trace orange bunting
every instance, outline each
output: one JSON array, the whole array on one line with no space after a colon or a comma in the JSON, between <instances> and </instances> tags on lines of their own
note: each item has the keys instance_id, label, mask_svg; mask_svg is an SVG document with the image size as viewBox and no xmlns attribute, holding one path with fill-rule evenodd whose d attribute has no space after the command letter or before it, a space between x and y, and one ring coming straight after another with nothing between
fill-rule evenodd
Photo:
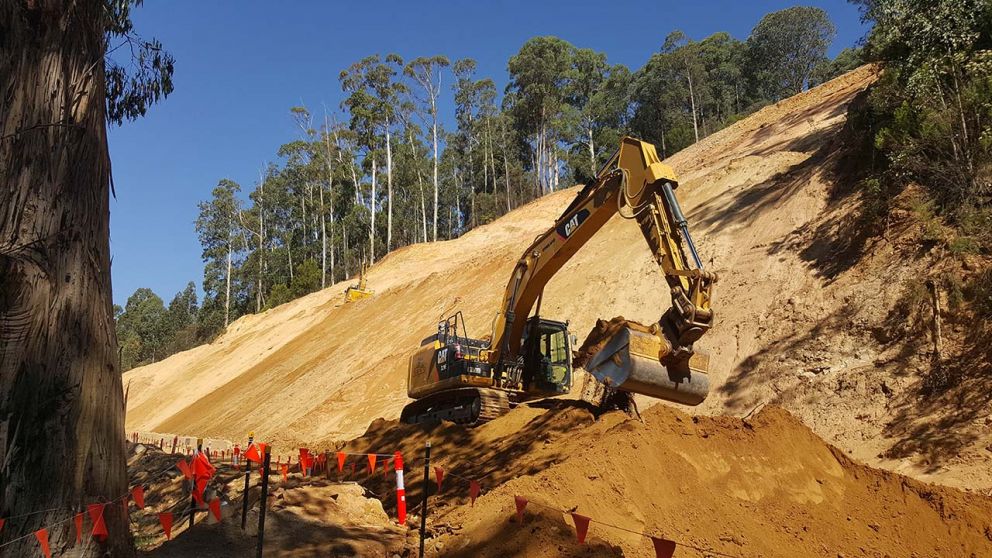
<instances>
[{"instance_id":1,"label":"orange bunting","mask_svg":"<svg viewBox=\"0 0 992 558\"><path fill-rule=\"evenodd\" d=\"M76 536L76 544L80 544L82 541L82 533L83 529L84 513L77 513L74 517L75 530Z\"/></svg>"},{"instance_id":2,"label":"orange bunting","mask_svg":"<svg viewBox=\"0 0 992 558\"><path fill-rule=\"evenodd\" d=\"M215 498L209 502L209 508L211 512L215 518L217 522L221 522L221 502L219 498Z\"/></svg>"},{"instance_id":3,"label":"orange bunting","mask_svg":"<svg viewBox=\"0 0 992 558\"><path fill-rule=\"evenodd\" d=\"M474 503L481 491L481 486L476 480L470 481L470 486L469 490L471 502L471 506L474 507Z\"/></svg>"},{"instance_id":4,"label":"orange bunting","mask_svg":"<svg viewBox=\"0 0 992 558\"><path fill-rule=\"evenodd\" d=\"M281 466L281 470L284 482L288 481L288 464L282 464Z\"/></svg>"},{"instance_id":5,"label":"orange bunting","mask_svg":"<svg viewBox=\"0 0 992 558\"><path fill-rule=\"evenodd\" d=\"M336 457L337 457L338 471L339 473L343 472L344 465L346 460L346 455L342 452L337 452Z\"/></svg>"},{"instance_id":6,"label":"orange bunting","mask_svg":"<svg viewBox=\"0 0 992 558\"><path fill-rule=\"evenodd\" d=\"M108 533L104 520L103 515L105 504L91 504L87 506L87 510L93 524L92 533L92 537L100 541L104 540L107 537Z\"/></svg>"},{"instance_id":7,"label":"orange bunting","mask_svg":"<svg viewBox=\"0 0 992 558\"><path fill-rule=\"evenodd\" d=\"M51 553L49 543L48 533L47 529L43 528L35 532L35 535L38 541L41 548L42 552L47 558L51 558Z\"/></svg>"},{"instance_id":8,"label":"orange bunting","mask_svg":"<svg viewBox=\"0 0 992 558\"><path fill-rule=\"evenodd\" d=\"M670 558L673 556L676 549L676 542L660 538L651 537L655 552L657 558Z\"/></svg>"},{"instance_id":9,"label":"orange bunting","mask_svg":"<svg viewBox=\"0 0 992 558\"><path fill-rule=\"evenodd\" d=\"M263 456L265 452L266 444L262 443L252 443L249 447L245 453L245 458L250 461L254 461L260 464L263 462Z\"/></svg>"},{"instance_id":10,"label":"orange bunting","mask_svg":"<svg viewBox=\"0 0 992 558\"><path fill-rule=\"evenodd\" d=\"M183 460L178 461L176 465L183 474L186 479L192 479L192 472L186 460L182 459Z\"/></svg>"},{"instance_id":11,"label":"orange bunting","mask_svg":"<svg viewBox=\"0 0 992 558\"><path fill-rule=\"evenodd\" d=\"M200 507L203 507L205 503L203 499L205 489L208 483L209 479L205 478L198 478L196 483L192 491L192 495L199 508Z\"/></svg>"},{"instance_id":12,"label":"orange bunting","mask_svg":"<svg viewBox=\"0 0 992 558\"><path fill-rule=\"evenodd\" d=\"M166 537L171 540L171 533L173 522L173 514L170 512L163 512L159 514L159 519Z\"/></svg>"},{"instance_id":13,"label":"orange bunting","mask_svg":"<svg viewBox=\"0 0 992 558\"><path fill-rule=\"evenodd\" d=\"M589 517L583 516L572 512L571 514L576 530L577 537L579 544L584 544L588 530L590 519Z\"/></svg>"},{"instance_id":14,"label":"orange bunting","mask_svg":"<svg viewBox=\"0 0 992 558\"><path fill-rule=\"evenodd\" d=\"M528 500L522 497L518 496L514 496L515 503L516 509L516 514L517 522L519 523L523 521L523 513L525 508L528 503Z\"/></svg>"},{"instance_id":15,"label":"orange bunting","mask_svg":"<svg viewBox=\"0 0 992 558\"><path fill-rule=\"evenodd\" d=\"M193 472L197 479L208 479L212 478L216 471L216 468L211 463L205 452L199 452L193 461Z\"/></svg>"},{"instance_id":16,"label":"orange bunting","mask_svg":"<svg viewBox=\"0 0 992 558\"><path fill-rule=\"evenodd\" d=\"M389 466L389 460L388 458L383 460L383 476L387 478L388 478Z\"/></svg>"},{"instance_id":17,"label":"orange bunting","mask_svg":"<svg viewBox=\"0 0 992 558\"><path fill-rule=\"evenodd\" d=\"M136 505L139 509L143 509L145 507L144 502L144 490L142 485L136 485L132 490L132 495Z\"/></svg>"},{"instance_id":18,"label":"orange bunting","mask_svg":"<svg viewBox=\"0 0 992 558\"><path fill-rule=\"evenodd\" d=\"M442 483L444 476L444 470L440 467L434 467L435 477L436 475L437 490L440 494L442 487Z\"/></svg>"},{"instance_id":19,"label":"orange bunting","mask_svg":"<svg viewBox=\"0 0 992 558\"><path fill-rule=\"evenodd\" d=\"M370 475L374 473L376 465L377 458L376 454L371 454L371 453L367 455L368 463L368 470Z\"/></svg>"}]
</instances>

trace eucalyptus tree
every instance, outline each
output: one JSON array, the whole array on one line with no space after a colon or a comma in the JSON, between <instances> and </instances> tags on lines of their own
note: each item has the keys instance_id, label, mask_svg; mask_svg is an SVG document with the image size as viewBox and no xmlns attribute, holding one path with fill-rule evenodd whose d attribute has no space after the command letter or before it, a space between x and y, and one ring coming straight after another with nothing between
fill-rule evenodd
<instances>
[{"instance_id":1,"label":"eucalyptus tree","mask_svg":"<svg viewBox=\"0 0 992 558\"><path fill-rule=\"evenodd\" d=\"M431 131L431 143L433 166L432 182L433 186L432 240L437 241L438 206L439 194L438 167L439 161L439 134L438 101L442 85L441 81L443 70L450 65L449 59L441 54L429 57L418 57L408 63L404 70L405 74L416 82L421 93L415 95L418 101L418 111L428 123ZM409 138L412 146L413 138Z\"/></svg>"},{"instance_id":2,"label":"eucalyptus tree","mask_svg":"<svg viewBox=\"0 0 992 558\"><path fill-rule=\"evenodd\" d=\"M157 41L140 39L131 21L132 2L94 0L0 1L0 132L0 465L0 517L10 518L4 531L30 534L41 527L65 522L85 503L114 500L127 491L123 396L112 310L109 232L110 161L107 144L107 125L140 118L149 107L172 92L173 59ZM91 544L72 552L82 557L134 555L127 521L122 513L105 514L109 535L104 544ZM29 537L9 538L3 553L12 556L37 555L37 541ZM51 550L62 556L74 545L74 535L65 528L50 532ZM126 42L130 46L112 59L108 53Z\"/></svg>"},{"instance_id":3,"label":"eucalyptus tree","mask_svg":"<svg viewBox=\"0 0 992 558\"><path fill-rule=\"evenodd\" d=\"M814 70L825 58L827 49L833 40L836 30L829 17L823 9L815 7L798 6L766 14L754 28L747 40L751 66L755 71L756 85L764 95L777 100L803 91L813 74Z\"/></svg>"},{"instance_id":4,"label":"eucalyptus tree","mask_svg":"<svg viewBox=\"0 0 992 558\"><path fill-rule=\"evenodd\" d=\"M224 329L228 326L230 319L230 312L232 273L235 263L235 250L240 232L238 228L239 224L240 202L237 195L241 187L235 182L228 179L222 179L214 189L210 201L199 202L199 216L194 223L203 250L204 272L203 289L208 297L219 298L222 288L224 300Z\"/></svg>"},{"instance_id":5,"label":"eucalyptus tree","mask_svg":"<svg viewBox=\"0 0 992 558\"><path fill-rule=\"evenodd\" d=\"M561 140L563 124L563 113L566 107L565 93L570 77L575 49L571 44L557 37L546 36L529 39L508 62L509 80L506 91L511 102L509 108L521 137L531 137L531 165L535 173L535 186L539 194L555 190L558 182L560 161L557 143Z\"/></svg>"}]
</instances>

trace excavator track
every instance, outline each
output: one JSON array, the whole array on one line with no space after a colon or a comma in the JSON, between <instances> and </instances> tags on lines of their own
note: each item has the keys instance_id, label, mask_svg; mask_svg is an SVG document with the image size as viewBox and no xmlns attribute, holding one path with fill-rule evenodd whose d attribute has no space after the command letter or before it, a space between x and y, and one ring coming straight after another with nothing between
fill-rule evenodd
<instances>
[{"instance_id":1,"label":"excavator track","mask_svg":"<svg viewBox=\"0 0 992 558\"><path fill-rule=\"evenodd\" d=\"M442 391L410 403L402 410L401 422L412 424L445 420L468 426L477 426L499 417L510 410L510 402L507 393L503 390L484 388L472 388L468 387Z\"/></svg>"}]
</instances>

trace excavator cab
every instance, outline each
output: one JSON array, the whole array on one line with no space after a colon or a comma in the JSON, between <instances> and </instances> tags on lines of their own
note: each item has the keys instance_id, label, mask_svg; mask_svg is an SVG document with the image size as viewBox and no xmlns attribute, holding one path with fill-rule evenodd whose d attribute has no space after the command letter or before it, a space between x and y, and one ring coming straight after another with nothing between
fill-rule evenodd
<instances>
[{"instance_id":1,"label":"excavator cab","mask_svg":"<svg viewBox=\"0 0 992 558\"><path fill-rule=\"evenodd\" d=\"M568 323L541 318L539 315L529 318L522 341L522 352L524 356L524 363L522 379L524 391L530 394L542 396L567 394L572 386L571 339L568 329Z\"/></svg>"}]
</instances>

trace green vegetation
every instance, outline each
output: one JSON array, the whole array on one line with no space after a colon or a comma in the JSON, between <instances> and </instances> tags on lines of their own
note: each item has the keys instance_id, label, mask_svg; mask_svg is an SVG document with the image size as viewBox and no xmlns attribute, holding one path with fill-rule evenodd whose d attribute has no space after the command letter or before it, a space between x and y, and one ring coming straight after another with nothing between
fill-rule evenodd
<instances>
[{"instance_id":1,"label":"green vegetation","mask_svg":"<svg viewBox=\"0 0 992 558\"><path fill-rule=\"evenodd\" d=\"M302 106L289 109L299 136L276 150L277 161L264 168L246 197L232 180L220 180L209 201L203 201L195 224L204 252L203 304L196 312L195 326L147 325L167 318L160 299L142 289L135 293L117 322L122 343L126 340L125 370L212 337L238 316L264 310L356 275L363 262L373 262L397 247L456 237L542 195L588 180L614 152L621 136L628 133L654 142L665 157L727 126L760 107L843 73L857 65L857 51L846 50L833 62L824 56L835 31L825 12L816 8L792 8L767 15L744 42L721 32L696 42L678 30L668 35L645 66L635 71L609 61L606 55L551 36L530 38L508 61L508 84L501 98L493 79L476 75L475 60L452 60L440 55L404 60L396 54L367 56L341 72L342 114L322 106L319 113ZM438 116L453 110L455 129L444 130ZM173 338L181 331L195 331L195 340Z\"/></svg>"},{"instance_id":2,"label":"green vegetation","mask_svg":"<svg viewBox=\"0 0 992 558\"><path fill-rule=\"evenodd\" d=\"M874 24L864 48L866 59L880 62L884 70L880 80L872 89L865 105L853 120L867 133L869 148L874 151L871 187L868 192L876 212L887 212L889 200L910 183L921 184L932 197L939 214L962 228L963 233L988 250L992 223L989 172L992 154L992 4L988 0L856 0L862 6L864 18Z\"/></svg>"}]
</instances>

